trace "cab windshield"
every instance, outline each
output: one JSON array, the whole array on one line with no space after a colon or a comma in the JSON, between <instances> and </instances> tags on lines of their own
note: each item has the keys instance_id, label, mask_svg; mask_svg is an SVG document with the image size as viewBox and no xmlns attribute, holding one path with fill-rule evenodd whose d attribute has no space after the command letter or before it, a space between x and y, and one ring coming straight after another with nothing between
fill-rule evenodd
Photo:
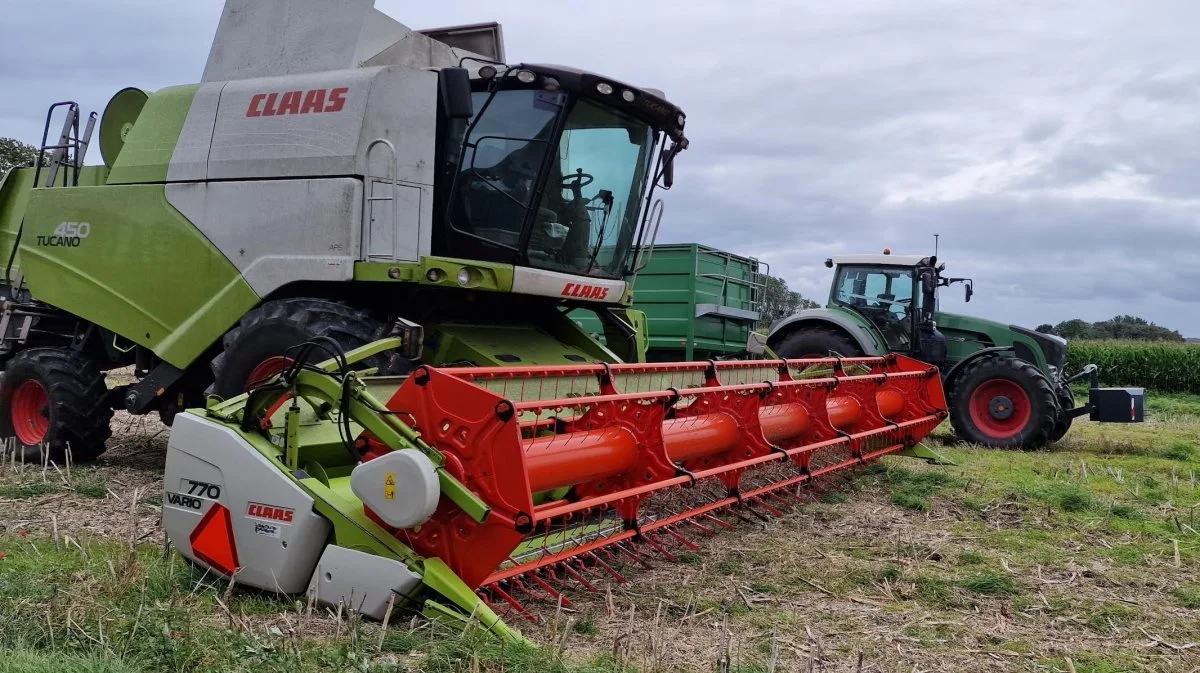
<instances>
[{"instance_id":1,"label":"cab windshield","mask_svg":"<svg viewBox=\"0 0 1200 673\"><path fill-rule=\"evenodd\" d=\"M643 191L658 136L648 124L596 102L564 93L529 89L499 91L485 107L466 140L451 224L460 232L515 251L529 266L562 272L612 278L622 278L638 224ZM477 111L486 103L487 92L475 93Z\"/></svg>"},{"instance_id":2,"label":"cab windshield","mask_svg":"<svg viewBox=\"0 0 1200 673\"><path fill-rule=\"evenodd\" d=\"M882 333L891 349L906 349L911 343L911 328L914 317L914 298L914 277L911 269L904 267L884 267L842 266L835 284L833 302L855 311L870 320Z\"/></svg>"}]
</instances>

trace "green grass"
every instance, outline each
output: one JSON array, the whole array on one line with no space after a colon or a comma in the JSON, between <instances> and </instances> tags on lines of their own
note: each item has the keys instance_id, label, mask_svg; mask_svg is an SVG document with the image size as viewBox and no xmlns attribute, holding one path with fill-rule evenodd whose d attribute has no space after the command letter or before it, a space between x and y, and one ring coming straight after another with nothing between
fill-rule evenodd
<instances>
[{"instance_id":1,"label":"green grass","mask_svg":"<svg viewBox=\"0 0 1200 673\"><path fill-rule=\"evenodd\" d=\"M573 623L572 630L576 633L586 635L593 635L599 632L593 617L586 615Z\"/></svg>"},{"instance_id":2,"label":"green grass","mask_svg":"<svg viewBox=\"0 0 1200 673\"><path fill-rule=\"evenodd\" d=\"M1136 607L1120 603L1104 603L1092 607L1089 611L1088 624L1090 628L1098 633L1104 634L1113 633L1116 629L1127 626L1135 621L1140 613Z\"/></svg>"},{"instance_id":3,"label":"green grass","mask_svg":"<svg viewBox=\"0 0 1200 673\"><path fill-rule=\"evenodd\" d=\"M929 471L912 471L903 467L891 466L886 473L886 477L891 486L891 501L901 507L922 511L929 511L931 507L929 498L942 489L955 483L954 479L943 472Z\"/></svg>"},{"instance_id":4,"label":"green grass","mask_svg":"<svg viewBox=\"0 0 1200 673\"><path fill-rule=\"evenodd\" d=\"M49 494L60 490L56 485L47 483L23 483L21 484L10 484L0 485L0 498L7 499L27 499Z\"/></svg>"},{"instance_id":5,"label":"green grass","mask_svg":"<svg viewBox=\"0 0 1200 673\"><path fill-rule=\"evenodd\" d=\"M1198 452L1195 443L1182 440L1176 440L1168 445L1163 452L1163 456L1170 459L1185 462L1195 460Z\"/></svg>"},{"instance_id":6,"label":"green grass","mask_svg":"<svg viewBox=\"0 0 1200 673\"><path fill-rule=\"evenodd\" d=\"M85 497L95 499L102 499L108 496L108 486L107 481L102 478L94 476L81 481L74 486L75 492Z\"/></svg>"},{"instance_id":7,"label":"green grass","mask_svg":"<svg viewBox=\"0 0 1200 673\"><path fill-rule=\"evenodd\" d=\"M724 559L716 564L715 568L717 572L726 575L732 574L738 571L741 564L737 559Z\"/></svg>"},{"instance_id":8,"label":"green grass","mask_svg":"<svg viewBox=\"0 0 1200 673\"><path fill-rule=\"evenodd\" d=\"M959 565L978 565L984 563L986 559L983 555L977 552L969 550L964 550L959 552L957 557Z\"/></svg>"},{"instance_id":9,"label":"green grass","mask_svg":"<svg viewBox=\"0 0 1200 673\"><path fill-rule=\"evenodd\" d=\"M1021 593L1021 589L1011 576L993 572L988 572L970 576L959 581L958 585L970 592L987 596L1011 596Z\"/></svg>"},{"instance_id":10,"label":"green grass","mask_svg":"<svg viewBox=\"0 0 1200 673\"><path fill-rule=\"evenodd\" d=\"M1181 607L1189 609L1200 610L1200 585L1194 585L1191 587L1180 587L1174 591L1174 597Z\"/></svg>"},{"instance_id":11,"label":"green grass","mask_svg":"<svg viewBox=\"0 0 1200 673\"><path fill-rule=\"evenodd\" d=\"M1052 502L1062 511L1076 513L1086 511L1095 508L1095 502L1089 490L1075 485L1065 484L1055 484L1048 488L1042 499Z\"/></svg>"},{"instance_id":12,"label":"green grass","mask_svg":"<svg viewBox=\"0 0 1200 673\"><path fill-rule=\"evenodd\" d=\"M770 582L756 581L749 584L751 591L762 594L780 595L785 593L783 589L778 585Z\"/></svg>"},{"instance_id":13,"label":"green grass","mask_svg":"<svg viewBox=\"0 0 1200 673\"><path fill-rule=\"evenodd\" d=\"M1110 507L1109 512L1112 516L1124 519L1138 520L1146 518L1143 510L1134 505L1123 503L1118 503L1114 502Z\"/></svg>"},{"instance_id":14,"label":"green grass","mask_svg":"<svg viewBox=\"0 0 1200 673\"><path fill-rule=\"evenodd\" d=\"M879 579L894 583L902 577L903 572L901 568L894 564L887 564L879 574Z\"/></svg>"}]
</instances>

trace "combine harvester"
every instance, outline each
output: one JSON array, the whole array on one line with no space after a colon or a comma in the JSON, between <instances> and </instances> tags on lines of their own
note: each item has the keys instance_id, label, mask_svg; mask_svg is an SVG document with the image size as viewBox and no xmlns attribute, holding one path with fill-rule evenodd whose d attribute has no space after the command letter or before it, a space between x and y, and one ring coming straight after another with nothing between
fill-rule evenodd
<instances>
[{"instance_id":1,"label":"combine harvester","mask_svg":"<svg viewBox=\"0 0 1200 673\"><path fill-rule=\"evenodd\" d=\"M163 523L170 540L187 559L243 585L293 594L383 620L394 607L422 609L429 617L481 623L502 637L517 638L492 606L531 617L529 598L557 599L567 582L591 589L601 575L623 582L622 568L697 547L695 539L744 518L767 516L801 499L800 488L888 454L923 455L919 443L947 414L937 369L904 356L648 364L625 276L636 272L643 243L652 243L662 211L653 191L670 186L674 158L686 145L683 113L657 92L562 66L505 65L497 25L415 33L375 10L370 0L229 0L200 85L118 93L99 122L104 166L82 166L92 124L79 134L78 106L71 104L50 165L12 171L0 186L0 231L9 247L0 335L0 422L18 438L22 455L93 457L103 451L112 409L159 413L174 424L167 454ZM567 314L585 308L597 315L607 346L589 338ZM132 364L138 381L109 390L103 372Z\"/></svg>"}]
</instances>

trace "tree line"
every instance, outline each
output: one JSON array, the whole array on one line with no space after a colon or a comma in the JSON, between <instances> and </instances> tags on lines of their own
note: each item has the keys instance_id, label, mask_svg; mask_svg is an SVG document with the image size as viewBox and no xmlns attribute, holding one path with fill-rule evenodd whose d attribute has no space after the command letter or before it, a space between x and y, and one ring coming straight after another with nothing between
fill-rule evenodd
<instances>
[{"instance_id":1,"label":"tree line","mask_svg":"<svg viewBox=\"0 0 1200 673\"><path fill-rule=\"evenodd\" d=\"M0 137L0 178L10 169L31 165L37 157L38 148L8 137Z\"/></svg>"},{"instance_id":2,"label":"tree line","mask_svg":"<svg viewBox=\"0 0 1200 673\"><path fill-rule=\"evenodd\" d=\"M1181 333L1138 317L1126 315L1119 315L1111 319L1097 322L1088 322L1081 319L1074 319L1061 322L1055 325L1043 324L1037 327L1037 331L1062 337L1067 339L1088 340L1111 340L1166 341L1181 342L1185 340Z\"/></svg>"},{"instance_id":3,"label":"tree line","mask_svg":"<svg viewBox=\"0 0 1200 673\"><path fill-rule=\"evenodd\" d=\"M760 298L759 312L761 317L757 327L761 329L766 329L775 321L789 316L800 310L821 307L818 303L803 297L799 292L791 291L784 279L767 275Z\"/></svg>"}]
</instances>

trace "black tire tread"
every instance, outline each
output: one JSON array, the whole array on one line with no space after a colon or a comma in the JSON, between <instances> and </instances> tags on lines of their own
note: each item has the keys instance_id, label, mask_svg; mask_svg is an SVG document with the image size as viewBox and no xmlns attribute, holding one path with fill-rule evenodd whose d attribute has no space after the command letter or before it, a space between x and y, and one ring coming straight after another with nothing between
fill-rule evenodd
<instances>
[{"instance_id":1,"label":"black tire tread","mask_svg":"<svg viewBox=\"0 0 1200 673\"><path fill-rule=\"evenodd\" d=\"M224 350L213 359L210 365L214 378L214 392L222 394L220 387L229 353L240 346L243 335L267 328L289 327L309 337L326 336L336 340L347 352L385 336L386 326L368 312L339 302L309 298L289 298L270 301L248 312L223 338ZM384 366L383 359L377 357L363 362L363 368ZM225 390L226 397L234 391Z\"/></svg>"},{"instance_id":2,"label":"black tire tread","mask_svg":"<svg viewBox=\"0 0 1200 673\"><path fill-rule=\"evenodd\" d=\"M110 424L114 413L108 402L108 391L105 376L91 360L72 350L64 348L35 348L18 353L6 365L3 383L0 387L0 424L6 436L13 436L10 402L11 394L19 382L34 378L43 384L50 399L52 423L47 436L51 460L62 461L69 444L73 462L89 462L105 452L107 440L112 436ZM22 458L27 461L41 459L38 447L24 447Z\"/></svg>"},{"instance_id":3,"label":"black tire tread","mask_svg":"<svg viewBox=\"0 0 1200 673\"><path fill-rule=\"evenodd\" d=\"M1050 443L1057 442L1063 438L1069 430L1072 424L1073 418L1067 416L1067 412L1075 407L1075 400L1073 392L1066 386L1061 386L1057 394L1057 399L1059 407L1059 413L1056 419L1054 429L1050 437Z\"/></svg>"},{"instance_id":4,"label":"black tire tread","mask_svg":"<svg viewBox=\"0 0 1200 673\"><path fill-rule=\"evenodd\" d=\"M955 433L961 440L994 448L1017 448L1028 450L1041 448L1049 443L1060 413L1056 394L1050 382L1034 364L1014 357L1001 355L986 355L968 364L955 376L950 388L950 420ZM976 430L969 416L969 400L974 387L970 382L981 373L991 370L993 375L981 378L979 382L998 377L1019 381L1023 379L1030 383L1031 403L1037 407L1033 413L1034 426L1009 441L995 442Z\"/></svg>"},{"instance_id":5,"label":"black tire tread","mask_svg":"<svg viewBox=\"0 0 1200 673\"><path fill-rule=\"evenodd\" d=\"M781 357L788 359L795 359L809 354L812 347L800 345L804 342L813 342L824 343L826 347L840 344L840 348L828 348L845 357L857 357L863 354L861 348L844 331L839 328L827 326L812 326L799 328L786 335L773 350ZM829 353L821 353L822 358Z\"/></svg>"}]
</instances>

